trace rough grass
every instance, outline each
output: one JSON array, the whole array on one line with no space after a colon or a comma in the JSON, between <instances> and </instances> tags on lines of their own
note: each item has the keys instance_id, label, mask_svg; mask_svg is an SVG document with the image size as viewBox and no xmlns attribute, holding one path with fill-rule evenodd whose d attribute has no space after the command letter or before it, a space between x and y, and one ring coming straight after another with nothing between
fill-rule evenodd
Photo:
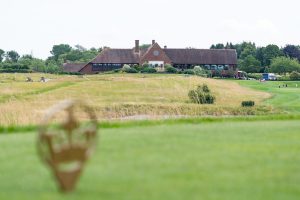
<instances>
[{"instance_id":1,"label":"rough grass","mask_svg":"<svg viewBox=\"0 0 300 200\"><path fill-rule=\"evenodd\" d=\"M35 146L37 134L33 133L23 134L10 134L0 135L0 144L1 148L0 159L0 199L21 200L38 199L42 200L51 199L104 199L108 200L115 199L133 200L152 199L159 200L171 199L176 200L186 199L195 200L203 199L207 200L220 199L228 200L237 199L275 200L284 199L299 199L300 191L299 187L300 181L300 136L299 132L300 126L299 120L285 121L240 121L236 122L228 120L224 122L202 123L163 124L159 125L121 128L105 129L100 130L100 141L96 152L86 167L76 190L73 194L63 195L58 192L50 173L37 157Z\"/></svg>"},{"instance_id":2,"label":"rough grass","mask_svg":"<svg viewBox=\"0 0 300 200\"><path fill-rule=\"evenodd\" d=\"M272 113L276 112L271 106L260 106L260 102L269 97L269 94L242 87L238 83L226 81L201 78L196 76L172 75L117 74L86 76L82 78L76 76L35 74L1 74L0 79L0 125L16 125L35 124L40 121L43 111L59 101L64 99L77 98L83 99L89 103L95 110L99 118L111 119L130 118L140 119L147 118L166 118L174 116L180 117L185 116L226 115L249 115L265 113ZM188 102L188 91L203 83L209 84L208 85L217 99L215 105L196 105ZM241 109L240 105L243 100L254 100L259 105L253 109ZM26 76L30 76L37 82L41 76L52 79L49 82L45 83L34 82L30 83L25 82Z\"/></svg>"}]
</instances>

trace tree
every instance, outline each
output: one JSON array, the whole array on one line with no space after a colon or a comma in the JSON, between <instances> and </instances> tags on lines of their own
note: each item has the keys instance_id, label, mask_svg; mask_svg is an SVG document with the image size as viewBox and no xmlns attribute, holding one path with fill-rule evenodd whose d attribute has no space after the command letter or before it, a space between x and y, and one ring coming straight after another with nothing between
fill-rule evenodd
<instances>
[{"instance_id":1,"label":"tree","mask_svg":"<svg viewBox=\"0 0 300 200\"><path fill-rule=\"evenodd\" d=\"M271 64L271 60L276 57L281 56L282 56L282 52L277 45L274 45L273 44L266 46L263 50L263 63L265 66L269 66Z\"/></svg>"},{"instance_id":2,"label":"tree","mask_svg":"<svg viewBox=\"0 0 300 200\"><path fill-rule=\"evenodd\" d=\"M250 43L244 42L243 42L241 46L242 50L240 54L240 58L243 59L244 59L248 56L250 55L254 57L255 57L256 51L256 47L254 43L248 42Z\"/></svg>"},{"instance_id":3,"label":"tree","mask_svg":"<svg viewBox=\"0 0 300 200\"><path fill-rule=\"evenodd\" d=\"M219 43L215 45L213 45L209 48L211 49L224 49L225 48L224 44L220 43Z\"/></svg>"},{"instance_id":4,"label":"tree","mask_svg":"<svg viewBox=\"0 0 300 200\"><path fill-rule=\"evenodd\" d=\"M13 51L8 51L6 54L6 60L12 62L17 62L20 57L20 56L17 52L12 50Z\"/></svg>"},{"instance_id":5,"label":"tree","mask_svg":"<svg viewBox=\"0 0 300 200\"><path fill-rule=\"evenodd\" d=\"M295 71L300 71L300 65L297 59L293 58L284 57L283 55L283 57L279 57L272 59L271 64L270 72L282 74L289 73Z\"/></svg>"},{"instance_id":6,"label":"tree","mask_svg":"<svg viewBox=\"0 0 300 200\"><path fill-rule=\"evenodd\" d=\"M264 53L265 51L265 47L258 47L256 50L256 56L255 56L257 60L259 60L261 64L261 66L266 66Z\"/></svg>"},{"instance_id":7,"label":"tree","mask_svg":"<svg viewBox=\"0 0 300 200\"><path fill-rule=\"evenodd\" d=\"M1 49L0 50L0 64L3 60L5 55L5 51Z\"/></svg>"},{"instance_id":8,"label":"tree","mask_svg":"<svg viewBox=\"0 0 300 200\"><path fill-rule=\"evenodd\" d=\"M53 46L51 51L49 52L53 55L54 59L55 60L57 61L60 55L65 54L71 51L72 49L72 47L70 45L66 44L62 44L58 45L55 45Z\"/></svg>"},{"instance_id":9,"label":"tree","mask_svg":"<svg viewBox=\"0 0 300 200\"><path fill-rule=\"evenodd\" d=\"M300 80L300 73L293 71L290 75L290 79L293 80Z\"/></svg>"},{"instance_id":10,"label":"tree","mask_svg":"<svg viewBox=\"0 0 300 200\"><path fill-rule=\"evenodd\" d=\"M42 72L46 72L46 68L45 70L46 65L44 61L41 59L35 58L30 55L24 55L19 59L18 63L20 63L20 64L28 66L31 70L36 71Z\"/></svg>"},{"instance_id":11,"label":"tree","mask_svg":"<svg viewBox=\"0 0 300 200\"><path fill-rule=\"evenodd\" d=\"M297 46L293 45L286 45L283 49L283 51L284 55L289 57L291 58L295 58L299 60L300 62L300 50Z\"/></svg>"},{"instance_id":12,"label":"tree","mask_svg":"<svg viewBox=\"0 0 300 200\"><path fill-rule=\"evenodd\" d=\"M86 51L88 50L84 47L78 44L76 45L75 46L76 50L78 50L82 52Z\"/></svg>"},{"instance_id":13,"label":"tree","mask_svg":"<svg viewBox=\"0 0 300 200\"><path fill-rule=\"evenodd\" d=\"M240 68L241 70L246 72L249 73L256 73L260 72L261 67L260 66L260 62L252 55L248 55L245 59L241 60L240 61Z\"/></svg>"},{"instance_id":14,"label":"tree","mask_svg":"<svg viewBox=\"0 0 300 200\"><path fill-rule=\"evenodd\" d=\"M229 44L227 41L225 48L226 49L235 49L234 45L230 42Z\"/></svg>"}]
</instances>

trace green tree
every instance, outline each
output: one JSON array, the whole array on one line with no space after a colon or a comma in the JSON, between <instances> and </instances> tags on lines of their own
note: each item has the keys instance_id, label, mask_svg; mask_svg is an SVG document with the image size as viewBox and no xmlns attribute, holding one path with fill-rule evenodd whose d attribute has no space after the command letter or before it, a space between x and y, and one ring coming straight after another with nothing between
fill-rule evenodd
<instances>
[{"instance_id":1,"label":"green tree","mask_svg":"<svg viewBox=\"0 0 300 200\"><path fill-rule=\"evenodd\" d=\"M1 49L0 50L0 64L3 60L5 55L5 51Z\"/></svg>"},{"instance_id":2,"label":"green tree","mask_svg":"<svg viewBox=\"0 0 300 200\"><path fill-rule=\"evenodd\" d=\"M211 49L224 49L225 48L224 44L220 43L219 43L215 45L213 45L209 48Z\"/></svg>"},{"instance_id":3,"label":"green tree","mask_svg":"<svg viewBox=\"0 0 300 200\"><path fill-rule=\"evenodd\" d=\"M261 68L260 65L260 61L258 61L253 55L249 55L244 59L239 61L240 68L241 70L246 72L249 73L256 73L260 72Z\"/></svg>"},{"instance_id":4,"label":"green tree","mask_svg":"<svg viewBox=\"0 0 300 200\"><path fill-rule=\"evenodd\" d=\"M279 47L276 45L271 44L271 45L266 46L263 51L263 56L264 62L262 64L265 66L269 66L271 64L271 60L274 58L279 57L277 56L282 56L283 54Z\"/></svg>"},{"instance_id":5,"label":"green tree","mask_svg":"<svg viewBox=\"0 0 300 200\"><path fill-rule=\"evenodd\" d=\"M285 74L285 73L289 73L295 71L300 71L300 65L297 59L293 58L283 57L278 57L273 59L272 58L270 71L274 73Z\"/></svg>"},{"instance_id":6,"label":"green tree","mask_svg":"<svg viewBox=\"0 0 300 200\"><path fill-rule=\"evenodd\" d=\"M256 50L256 56L255 56L257 60L259 60L261 64L261 66L266 66L265 61L264 55L265 49L265 47L258 47Z\"/></svg>"},{"instance_id":7,"label":"green tree","mask_svg":"<svg viewBox=\"0 0 300 200\"><path fill-rule=\"evenodd\" d=\"M244 42L242 45L242 50L240 56L241 59L245 59L246 57L251 55L251 56L255 57L256 53L256 47L254 43L252 44L253 43L248 43Z\"/></svg>"},{"instance_id":8,"label":"green tree","mask_svg":"<svg viewBox=\"0 0 300 200\"><path fill-rule=\"evenodd\" d=\"M20 56L16 51L12 50L13 51L8 51L6 54L6 60L10 62L17 62L20 57Z\"/></svg>"},{"instance_id":9,"label":"green tree","mask_svg":"<svg viewBox=\"0 0 300 200\"><path fill-rule=\"evenodd\" d=\"M51 51L49 52L53 55L54 59L55 60L57 61L60 55L65 54L71 51L72 49L72 47L70 45L66 44L58 44L60 45L55 45L53 46Z\"/></svg>"},{"instance_id":10,"label":"green tree","mask_svg":"<svg viewBox=\"0 0 300 200\"><path fill-rule=\"evenodd\" d=\"M285 56L292 58L297 58L300 62L300 50L298 46L292 45L287 45L283 48L283 52Z\"/></svg>"}]
</instances>

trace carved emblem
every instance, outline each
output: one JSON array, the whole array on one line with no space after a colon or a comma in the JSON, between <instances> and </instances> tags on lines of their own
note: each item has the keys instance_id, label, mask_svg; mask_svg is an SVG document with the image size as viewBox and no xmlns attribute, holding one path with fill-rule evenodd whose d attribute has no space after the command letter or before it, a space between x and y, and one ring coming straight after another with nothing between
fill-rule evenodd
<instances>
[{"instance_id":1,"label":"carved emblem","mask_svg":"<svg viewBox=\"0 0 300 200\"><path fill-rule=\"evenodd\" d=\"M90 156L96 144L97 124L96 116L95 115L91 108L79 101L64 101L49 110L44 119L40 129L38 140L38 151L41 158L44 162L50 166L59 184L61 191L66 192L73 190L85 163ZM76 114L82 115L83 112L88 119L81 123L76 119ZM62 120L61 122L54 121L55 119Z\"/></svg>"}]
</instances>

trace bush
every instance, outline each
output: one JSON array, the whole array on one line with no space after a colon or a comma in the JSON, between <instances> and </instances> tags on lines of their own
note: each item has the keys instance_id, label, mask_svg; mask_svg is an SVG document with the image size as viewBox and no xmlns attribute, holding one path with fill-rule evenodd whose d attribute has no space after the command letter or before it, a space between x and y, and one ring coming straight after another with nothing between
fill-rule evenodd
<instances>
[{"instance_id":1,"label":"bush","mask_svg":"<svg viewBox=\"0 0 300 200\"><path fill-rule=\"evenodd\" d=\"M133 68L129 68L129 69L124 70L124 72L129 73L138 73L138 71L137 70Z\"/></svg>"},{"instance_id":2,"label":"bush","mask_svg":"<svg viewBox=\"0 0 300 200\"><path fill-rule=\"evenodd\" d=\"M144 69L140 71L143 73L155 73L158 71L156 69L149 67L148 68L144 68Z\"/></svg>"},{"instance_id":3,"label":"bush","mask_svg":"<svg viewBox=\"0 0 300 200\"><path fill-rule=\"evenodd\" d=\"M199 66L195 66L193 70L194 71L194 75L195 74L202 77L208 77L209 76L207 71L201 67Z\"/></svg>"},{"instance_id":4,"label":"bush","mask_svg":"<svg viewBox=\"0 0 300 200\"><path fill-rule=\"evenodd\" d=\"M142 67L140 65L136 64L134 64L132 68L133 68L138 71L141 71L142 69Z\"/></svg>"},{"instance_id":5,"label":"bush","mask_svg":"<svg viewBox=\"0 0 300 200\"><path fill-rule=\"evenodd\" d=\"M190 69L187 69L183 71L183 74L187 74L194 75L195 74L194 70Z\"/></svg>"},{"instance_id":6,"label":"bush","mask_svg":"<svg viewBox=\"0 0 300 200\"><path fill-rule=\"evenodd\" d=\"M122 69L123 71L127 70L131 68L129 65L125 64L126 65L123 65Z\"/></svg>"},{"instance_id":7,"label":"bush","mask_svg":"<svg viewBox=\"0 0 300 200\"><path fill-rule=\"evenodd\" d=\"M165 71L168 73L177 73L177 69L170 65L165 65Z\"/></svg>"},{"instance_id":8,"label":"bush","mask_svg":"<svg viewBox=\"0 0 300 200\"><path fill-rule=\"evenodd\" d=\"M248 78L252 78L258 80L262 78L262 74L258 73L248 73L247 76Z\"/></svg>"},{"instance_id":9,"label":"bush","mask_svg":"<svg viewBox=\"0 0 300 200\"><path fill-rule=\"evenodd\" d=\"M293 71L290 75L290 80L300 80L300 73L299 73L295 71Z\"/></svg>"},{"instance_id":10,"label":"bush","mask_svg":"<svg viewBox=\"0 0 300 200\"><path fill-rule=\"evenodd\" d=\"M188 95L190 99L193 103L202 104L213 104L215 101L215 96L212 95L210 91L210 90L206 84L202 84L204 85L199 85L196 90L193 90L189 91Z\"/></svg>"},{"instance_id":11,"label":"bush","mask_svg":"<svg viewBox=\"0 0 300 200\"><path fill-rule=\"evenodd\" d=\"M132 68L128 65L125 64L122 69L123 72L130 73L137 73L138 71L136 69Z\"/></svg>"},{"instance_id":12,"label":"bush","mask_svg":"<svg viewBox=\"0 0 300 200\"><path fill-rule=\"evenodd\" d=\"M148 63L145 63L142 65L142 69L149 68L150 67Z\"/></svg>"},{"instance_id":13,"label":"bush","mask_svg":"<svg viewBox=\"0 0 300 200\"><path fill-rule=\"evenodd\" d=\"M256 104L255 103L254 101L242 101L241 105L243 106L241 107L252 107Z\"/></svg>"}]
</instances>

